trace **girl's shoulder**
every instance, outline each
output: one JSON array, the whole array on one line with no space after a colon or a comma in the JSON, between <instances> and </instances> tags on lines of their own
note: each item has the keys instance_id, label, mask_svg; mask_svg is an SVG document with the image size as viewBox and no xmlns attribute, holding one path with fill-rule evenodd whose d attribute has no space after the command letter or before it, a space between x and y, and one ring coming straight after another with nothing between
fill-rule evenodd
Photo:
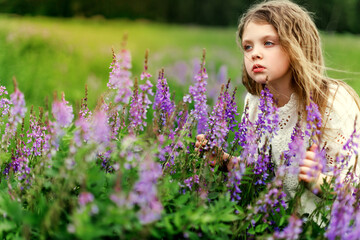
<instances>
[{"instance_id":1,"label":"girl's shoulder","mask_svg":"<svg viewBox=\"0 0 360 240\"><path fill-rule=\"evenodd\" d=\"M331 84L329 87L329 93L328 97L327 110L335 113L340 116L344 114L346 115L350 112L355 113L359 113L359 108L357 103L357 99L358 97L356 93L350 86L343 84Z\"/></svg>"},{"instance_id":2,"label":"girl's shoulder","mask_svg":"<svg viewBox=\"0 0 360 240\"><path fill-rule=\"evenodd\" d=\"M343 84L333 84L329 89L328 101L327 106L325 113L324 123L327 128L332 129L337 129L338 132L351 133L354 128L355 121L357 121L357 128L359 128L360 112L357 99L358 97L356 93L350 86Z\"/></svg>"}]
</instances>

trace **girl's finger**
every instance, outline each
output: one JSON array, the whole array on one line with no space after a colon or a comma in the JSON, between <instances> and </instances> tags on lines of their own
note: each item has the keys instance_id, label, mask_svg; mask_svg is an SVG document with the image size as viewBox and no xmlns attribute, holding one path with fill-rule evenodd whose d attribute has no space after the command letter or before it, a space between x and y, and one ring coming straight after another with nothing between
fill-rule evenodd
<instances>
[{"instance_id":1,"label":"girl's finger","mask_svg":"<svg viewBox=\"0 0 360 240\"><path fill-rule=\"evenodd\" d=\"M305 159L315 159L315 153L312 151L306 151L305 155Z\"/></svg>"},{"instance_id":2,"label":"girl's finger","mask_svg":"<svg viewBox=\"0 0 360 240\"><path fill-rule=\"evenodd\" d=\"M321 165L320 163L312 160L306 159L304 159L300 164L299 162L299 166L304 166L309 167L311 168L316 166L320 167Z\"/></svg>"},{"instance_id":3,"label":"girl's finger","mask_svg":"<svg viewBox=\"0 0 360 240\"><path fill-rule=\"evenodd\" d=\"M300 170L299 173L303 174L307 174L312 171L312 169L308 167L303 166L298 169Z\"/></svg>"},{"instance_id":4,"label":"girl's finger","mask_svg":"<svg viewBox=\"0 0 360 240\"><path fill-rule=\"evenodd\" d=\"M312 177L306 174L299 174L299 177L298 177L300 181L303 180L301 181L309 182L309 183L314 181L315 179Z\"/></svg>"},{"instance_id":5,"label":"girl's finger","mask_svg":"<svg viewBox=\"0 0 360 240\"><path fill-rule=\"evenodd\" d=\"M317 144L312 144L312 145L309 149L310 152L315 152L318 147Z\"/></svg>"},{"instance_id":6,"label":"girl's finger","mask_svg":"<svg viewBox=\"0 0 360 240\"><path fill-rule=\"evenodd\" d=\"M205 135L203 134L199 134L198 136L197 134L196 140L200 141L200 142L204 140L205 139Z\"/></svg>"}]
</instances>

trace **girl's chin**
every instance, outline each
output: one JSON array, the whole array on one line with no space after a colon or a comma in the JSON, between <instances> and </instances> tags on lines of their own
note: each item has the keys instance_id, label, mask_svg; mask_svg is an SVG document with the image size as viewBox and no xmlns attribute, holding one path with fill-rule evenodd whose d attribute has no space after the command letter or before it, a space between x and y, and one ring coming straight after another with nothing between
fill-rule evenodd
<instances>
[{"instance_id":1,"label":"girl's chin","mask_svg":"<svg viewBox=\"0 0 360 240\"><path fill-rule=\"evenodd\" d=\"M266 84L267 82L267 78L265 77L263 78L253 78L253 80L257 83L262 84Z\"/></svg>"}]
</instances>

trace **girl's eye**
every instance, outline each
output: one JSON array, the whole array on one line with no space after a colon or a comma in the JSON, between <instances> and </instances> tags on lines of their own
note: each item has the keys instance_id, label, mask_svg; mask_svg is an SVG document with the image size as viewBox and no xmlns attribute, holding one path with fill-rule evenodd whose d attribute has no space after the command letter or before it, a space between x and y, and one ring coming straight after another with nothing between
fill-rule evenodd
<instances>
[{"instance_id":1,"label":"girl's eye","mask_svg":"<svg viewBox=\"0 0 360 240\"><path fill-rule=\"evenodd\" d=\"M274 45L274 43L270 41L267 41L263 44L266 46L270 46Z\"/></svg>"},{"instance_id":2,"label":"girl's eye","mask_svg":"<svg viewBox=\"0 0 360 240\"><path fill-rule=\"evenodd\" d=\"M243 47L245 51L247 51L251 49L252 48L251 45L244 45Z\"/></svg>"}]
</instances>

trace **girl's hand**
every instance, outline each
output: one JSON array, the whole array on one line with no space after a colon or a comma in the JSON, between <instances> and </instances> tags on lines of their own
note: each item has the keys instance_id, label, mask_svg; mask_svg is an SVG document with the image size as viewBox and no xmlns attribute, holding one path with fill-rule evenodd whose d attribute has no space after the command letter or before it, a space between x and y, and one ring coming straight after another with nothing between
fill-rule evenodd
<instances>
[{"instance_id":1,"label":"girl's hand","mask_svg":"<svg viewBox=\"0 0 360 240\"><path fill-rule=\"evenodd\" d=\"M221 156L223 160L227 160L229 158L229 154L225 153L221 148L215 147L216 148L210 151L207 151L207 155L206 156L210 161L210 165L214 167L216 163L216 159L220 157L218 156ZM196 136L195 151L202 152L200 151L204 151L205 146L206 147L208 140L206 139L204 134L200 134Z\"/></svg>"},{"instance_id":2,"label":"girl's hand","mask_svg":"<svg viewBox=\"0 0 360 240\"><path fill-rule=\"evenodd\" d=\"M216 161L215 158L216 157L215 154L213 154L206 150L205 149L206 146L208 141L205 136L204 134L200 134L196 136L195 151L200 152L205 152L205 150L207 155L206 157L210 160L210 164L211 166L215 166Z\"/></svg>"},{"instance_id":3,"label":"girl's hand","mask_svg":"<svg viewBox=\"0 0 360 240\"><path fill-rule=\"evenodd\" d=\"M204 134L199 134L198 136L197 134L195 146L195 151L198 151L203 150L207 143L207 139L206 139Z\"/></svg>"},{"instance_id":4,"label":"girl's hand","mask_svg":"<svg viewBox=\"0 0 360 240\"><path fill-rule=\"evenodd\" d=\"M300 169L299 176L299 180L302 181L312 184L313 188L317 188L317 190L320 190L320 185L322 184L324 176L323 177L322 170L323 166L322 165L319 161L320 160L315 158L316 154L315 152L318 147L315 143L310 148L306 153L305 155L305 159L299 164Z\"/></svg>"}]
</instances>

